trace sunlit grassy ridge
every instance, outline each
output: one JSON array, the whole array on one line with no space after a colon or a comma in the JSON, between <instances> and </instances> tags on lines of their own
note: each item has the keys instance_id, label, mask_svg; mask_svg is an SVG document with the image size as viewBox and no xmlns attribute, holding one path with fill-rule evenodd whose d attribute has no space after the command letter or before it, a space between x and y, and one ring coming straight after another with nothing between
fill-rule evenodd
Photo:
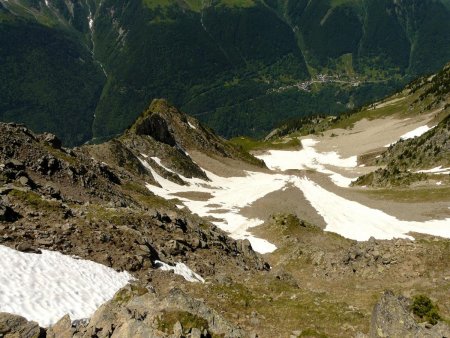
<instances>
[{"instance_id":1,"label":"sunlit grassy ridge","mask_svg":"<svg viewBox=\"0 0 450 338\"><path fill-rule=\"evenodd\" d=\"M256 4L254 0L221 0L217 2L216 1L216 5L220 5L225 7L240 8L248 8L253 6ZM200 12L204 7L209 6L209 2L204 0L182 0L181 3L182 6L185 6L195 12ZM155 9L161 6L161 8L175 5L174 0L142 0L145 6L151 9Z\"/></svg>"}]
</instances>

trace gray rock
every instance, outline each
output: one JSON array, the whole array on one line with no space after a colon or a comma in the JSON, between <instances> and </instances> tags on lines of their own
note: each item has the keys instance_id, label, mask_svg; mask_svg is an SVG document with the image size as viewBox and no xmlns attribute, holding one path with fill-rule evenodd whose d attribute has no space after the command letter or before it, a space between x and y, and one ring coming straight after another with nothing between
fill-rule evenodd
<instances>
[{"instance_id":1,"label":"gray rock","mask_svg":"<svg viewBox=\"0 0 450 338\"><path fill-rule=\"evenodd\" d=\"M29 321L23 317L7 313L0 313L0 336L4 338L39 338L43 332L43 331L36 322Z\"/></svg>"},{"instance_id":2,"label":"gray rock","mask_svg":"<svg viewBox=\"0 0 450 338\"><path fill-rule=\"evenodd\" d=\"M409 310L408 311L409 300L403 297L397 297L390 291L385 291L385 292L380 301L375 305L373 312L369 336L370 338L393 337L415 338L428 337L432 338L433 337L450 337L450 327L441 322L429 329L422 327L417 324Z\"/></svg>"},{"instance_id":3,"label":"gray rock","mask_svg":"<svg viewBox=\"0 0 450 338\"><path fill-rule=\"evenodd\" d=\"M56 149L60 149L62 145L62 144L61 140L58 137L53 134L49 133L44 133L43 136L44 141L51 145L52 147Z\"/></svg>"},{"instance_id":4,"label":"gray rock","mask_svg":"<svg viewBox=\"0 0 450 338\"><path fill-rule=\"evenodd\" d=\"M174 326L173 329L174 335L177 337L179 337L183 336L183 329L182 324L178 321L177 321Z\"/></svg>"},{"instance_id":5,"label":"gray rock","mask_svg":"<svg viewBox=\"0 0 450 338\"><path fill-rule=\"evenodd\" d=\"M196 328L192 328L190 333L189 336L191 338L200 338L202 337L202 333L200 329Z\"/></svg>"},{"instance_id":6,"label":"gray rock","mask_svg":"<svg viewBox=\"0 0 450 338\"><path fill-rule=\"evenodd\" d=\"M47 331L47 338L72 338L76 330L72 327L72 323L69 315L66 315L60 319L57 323L50 327Z\"/></svg>"},{"instance_id":7,"label":"gray rock","mask_svg":"<svg viewBox=\"0 0 450 338\"><path fill-rule=\"evenodd\" d=\"M405 299L397 297L390 291L386 291L379 302L375 306L372 316L370 335L371 338L380 337L415 337L419 332L420 328L416 323L413 317L409 313Z\"/></svg>"},{"instance_id":8,"label":"gray rock","mask_svg":"<svg viewBox=\"0 0 450 338\"><path fill-rule=\"evenodd\" d=\"M7 169L11 169L19 171L19 170L23 170L25 169L25 165L20 161L16 159L12 159L10 160L4 164L4 168Z\"/></svg>"},{"instance_id":9,"label":"gray rock","mask_svg":"<svg viewBox=\"0 0 450 338\"><path fill-rule=\"evenodd\" d=\"M30 253L41 254L42 252L41 250L35 247L28 243L20 243L15 246L15 249L18 251L26 253Z\"/></svg>"},{"instance_id":10,"label":"gray rock","mask_svg":"<svg viewBox=\"0 0 450 338\"><path fill-rule=\"evenodd\" d=\"M21 176L18 180L21 185L26 186L30 185L30 180L29 178L25 176Z\"/></svg>"}]
</instances>

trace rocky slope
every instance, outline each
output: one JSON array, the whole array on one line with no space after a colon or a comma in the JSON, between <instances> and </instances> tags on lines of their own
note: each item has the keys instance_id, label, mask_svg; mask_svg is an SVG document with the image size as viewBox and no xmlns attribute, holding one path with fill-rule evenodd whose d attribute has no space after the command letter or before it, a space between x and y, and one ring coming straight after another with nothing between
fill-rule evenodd
<instances>
[{"instance_id":1,"label":"rocky slope","mask_svg":"<svg viewBox=\"0 0 450 338\"><path fill-rule=\"evenodd\" d=\"M421 170L426 171L437 167L446 168L450 167L450 65L446 65L443 70L431 77L421 78L410 84L406 90L410 96L415 97L408 109L412 110L420 104L424 107L418 112L422 114L432 113L436 114L435 123L437 123L432 129L420 136L405 140L401 139L387 148L385 152L380 152L379 156L366 163L384 166L374 172L361 177L354 183L358 185L382 187L397 185L409 185L413 183L427 180L428 176L424 173L417 173ZM447 175L443 175L444 180Z\"/></svg>"},{"instance_id":2,"label":"rocky slope","mask_svg":"<svg viewBox=\"0 0 450 338\"><path fill-rule=\"evenodd\" d=\"M401 140L393 145L377 159L376 164L386 166L371 173L361 177L354 183L357 185L383 187L395 185L409 185L416 182L425 181L430 177L425 173L420 173L421 170L431 170L434 168L440 167L445 169L450 167L450 114L444 120L428 132L419 137L407 140ZM444 180L446 175L443 175Z\"/></svg>"},{"instance_id":3,"label":"rocky slope","mask_svg":"<svg viewBox=\"0 0 450 338\"><path fill-rule=\"evenodd\" d=\"M43 249L53 250L91 260L117 269L130 271L137 280L117 293L113 299L99 308L89 320L72 322L67 316L50 328L41 329L35 324L13 315L0 314L0 333L6 337L148 337L250 337L361 336L360 332L372 334L370 326L373 308L383 291L388 288L410 297L425 293L439 308L439 313L443 321L450 317L448 291L450 268L448 259L450 246L447 239L415 234L416 241L404 240L356 242L323 230L292 215L276 214L254 232L273 241L279 249L263 257L255 253L247 240L236 241L204 219L176 207L177 200L168 201L155 196L144 187L146 183L157 184L145 162L159 175L180 184L188 177L206 179L205 174L189 154L197 152L225 163L229 159L261 171L261 162L229 145L193 119L161 100L156 100L122 136L103 144L68 149L52 134L36 135L24 126L13 124L0 124L0 244L25 252L39 252ZM167 263L182 262L205 279L205 283L189 283L181 277L158 268L157 259ZM389 332L389 319L396 313L383 304L374 321L385 332ZM425 324L426 318L415 318L423 324L413 326L415 332L435 333L448 328L442 322Z\"/></svg>"}]
</instances>

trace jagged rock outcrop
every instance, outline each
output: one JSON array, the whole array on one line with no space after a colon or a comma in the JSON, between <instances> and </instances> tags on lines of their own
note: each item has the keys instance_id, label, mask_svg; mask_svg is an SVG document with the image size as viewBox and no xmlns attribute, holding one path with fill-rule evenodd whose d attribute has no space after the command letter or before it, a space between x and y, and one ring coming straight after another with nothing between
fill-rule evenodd
<instances>
[{"instance_id":1,"label":"jagged rock outcrop","mask_svg":"<svg viewBox=\"0 0 450 338\"><path fill-rule=\"evenodd\" d=\"M183 262L205 277L215 274L215 265L221 262L224 254L232 259L226 263L246 269L268 269L263 260L250 249L229 238L223 231L186 211L179 210L174 204L155 196L145 188L145 182L151 182L151 174L138 159L139 151L126 141L115 140L103 145L72 149L62 148L57 140L50 134L36 135L23 126L14 124L0 124L0 229L0 244L9 246L25 252L38 252L39 248L58 251L87 258L120 270L128 270L141 277L153 270L156 259L169 263ZM149 136L145 137L134 135L136 143L140 137L143 143L161 144ZM171 151L180 153L191 165L195 165L188 156L170 146ZM102 162L100 154L108 160L116 159L109 164ZM157 162L150 162L157 168ZM97 161L92 155L100 157Z\"/></svg>"},{"instance_id":2,"label":"jagged rock outcrop","mask_svg":"<svg viewBox=\"0 0 450 338\"><path fill-rule=\"evenodd\" d=\"M450 337L450 327L442 322L429 328L419 325L415 320L410 311L410 300L404 297L394 295L393 291L386 291L379 302L376 305L373 311L369 338L392 337L418 338L427 337L433 338Z\"/></svg>"},{"instance_id":3,"label":"jagged rock outcrop","mask_svg":"<svg viewBox=\"0 0 450 338\"><path fill-rule=\"evenodd\" d=\"M6 334L4 338L86 338L97 337L124 338L129 337L138 338L159 337L163 338L202 337L220 336L226 338L244 338L250 335L225 319L218 313L198 300L194 299L178 289L172 289L167 296L160 297L144 288L133 285L129 285L117 292L114 298L100 307L89 320L72 322L68 314L46 330L39 327L36 323L27 321L25 318L0 312L0 334Z\"/></svg>"},{"instance_id":4,"label":"jagged rock outcrop","mask_svg":"<svg viewBox=\"0 0 450 338\"><path fill-rule=\"evenodd\" d=\"M23 317L7 313L0 313L0 337L7 338L38 338L45 337L45 333L39 326L36 322L29 321Z\"/></svg>"},{"instance_id":5,"label":"jagged rock outcrop","mask_svg":"<svg viewBox=\"0 0 450 338\"><path fill-rule=\"evenodd\" d=\"M141 115L130 129L125 133L125 137L131 134L144 135L150 136L157 141L172 146L177 146L183 150L196 150L211 155L242 160L258 166L264 166L263 162L233 146L204 126L195 119L183 113L163 99L157 99L152 101L148 109Z\"/></svg>"}]
</instances>

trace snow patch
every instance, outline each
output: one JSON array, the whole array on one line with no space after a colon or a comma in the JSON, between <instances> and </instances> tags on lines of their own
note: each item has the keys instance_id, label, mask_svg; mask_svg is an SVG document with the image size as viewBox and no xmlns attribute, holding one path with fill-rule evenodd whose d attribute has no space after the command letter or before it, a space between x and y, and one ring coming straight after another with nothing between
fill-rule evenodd
<instances>
[{"instance_id":1,"label":"snow patch","mask_svg":"<svg viewBox=\"0 0 450 338\"><path fill-rule=\"evenodd\" d=\"M434 127L430 127L426 125L417 128L401 136L400 139L406 140L409 139L421 136L422 135L432 129Z\"/></svg>"},{"instance_id":2,"label":"snow patch","mask_svg":"<svg viewBox=\"0 0 450 338\"><path fill-rule=\"evenodd\" d=\"M188 122L188 124L190 127L191 128L195 130L197 129L196 126L195 126L190 122Z\"/></svg>"},{"instance_id":3,"label":"snow patch","mask_svg":"<svg viewBox=\"0 0 450 338\"><path fill-rule=\"evenodd\" d=\"M422 173L439 174L450 174L450 167L448 168L442 168L442 166L438 166L440 167L431 168L433 169L423 170L418 171L415 173Z\"/></svg>"},{"instance_id":4,"label":"snow patch","mask_svg":"<svg viewBox=\"0 0 450 338\"><path fill-rule=\"evenodd\" d=\"M399 140L405 140L410 139L421 136L430 130L434 128L434 125L432 128L426 125L417 128L400 136ZM385 145L385 147L389 147L397 142L395 142Z\"/></svg>"},{"instance_id":5,"label":"snow patch","mask_svg":"<svg viewBox=\"0 0 450 338\"><path fill-rule=\"evenodd\" d=\"M318 141L311 139L301 139L302 146L302 150L292 151L271 150L264 154L256 156L257 157L265 162L268 167L273 170L279 170L284 171L292 169L303 170L311 169L329 175L331 179L337 186L344 187L348 187L355 178L349 178L325 168L326 165L342 168L353 168L357 166L357 156L353 156L346 158L341 158L337 152L327 152L321 153L316 151L314 147L318 142Z\"/></svg>"},{"instance_id":6,"label":"snow patch","mask_svg":"<svg viewBox=\"0 0 450 338\"><path fill-rule=\"evenodd\" d=\"M304 194L306 198L317 211L324 219L327 225L325 230L337 233L347 238L362 241L368 240L372 236L378 239L407 238L414 239L406 234L410 232L415 232L450 238L450 218L442 220L432 220L424 222L410 221L403 221L376 209L372 209L359 203L345 199L324 189L314 182L306 178L295 178L294 183Z\"/></svg>"},{"instance_id":7,"label":"snow patch","mask_svg":"<svg viewBox=\"0 0 450 338\"><path fill-rule=\"evenodd\" d=\"M186 280L190 282L199 282L204 283L205 281L200 275L194 272L187 266L183 263L179 262L174 266L172 266L161 261L157 260L154 262L160 267L158 268L164 271L172 271L176 274L181 276Z\"/></svg>"},{"instance_id":8,"label":"snow patch","mask_svg":"<svg viewBox=\"0 0 450 338\"><path fill-rule=\"evenodd\" d=\"M272 192L280 190L286 186L289 180L289 176L285 175L260 173L256 172L245 172L246 176L238 177L222 177L205 170L204 171L210 180L209 182L196 178L187 178L179 175L188 185L179 185L161 176L144 160L140 159L141 163L149 170L161 187L154 186L150 184L145 185L148 189L157 195L166 199L178 199L193 212L202 217L213 217L217 220L212 222L223 230L228 232L233 239L248 239L254 250L260 253L267 253L275 250L276 246L265 240L253 236L248 230L253 227L260 225L265 221L257 218L249 218L240 214L240 210ZM199 201L177 196L178 193L197 192L210 194L210 198L205 201ZM152 157L154 161L166 169L158 158Z\"/></svg>"},{"instance_id":9,"label":"snow patch","mask_svg":"<svg viewBox=\"0 0 450 338\"><path fill-rule=\"evenodd\" d=\"M116 292L134 278L126 272L119 272L97 263L65 255L57 252L42 250L42 254L23 253L0 245L0 312L7 312L23 316L29 320L37 321L41 327L47 327L55 323L66 314L69 314L72 320L88 318L104 303L113 297Z\"/></svg>"}]
</instances>

